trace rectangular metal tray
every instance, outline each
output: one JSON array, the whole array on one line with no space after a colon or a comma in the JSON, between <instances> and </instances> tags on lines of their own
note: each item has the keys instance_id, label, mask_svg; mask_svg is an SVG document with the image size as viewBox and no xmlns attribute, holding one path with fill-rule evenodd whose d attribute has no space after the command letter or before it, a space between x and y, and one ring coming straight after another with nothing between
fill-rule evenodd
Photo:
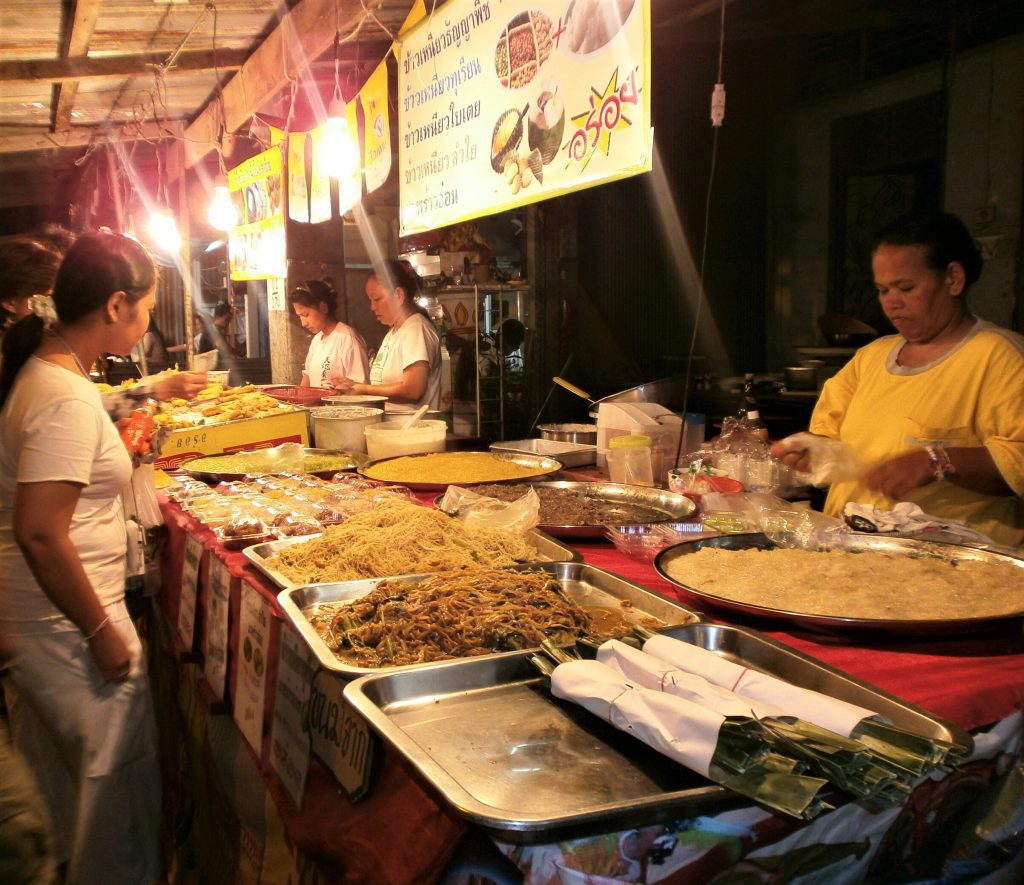
<instances>
[{"instance_id":1,"label":"rectangular metal tray","mask_svg":"<svg viewBox=\"0 0 1024 885\"><path fill-rule=\"evenodd\" d=\"M269 565L269 560L278 554L280 550L288 546L310 540L312 536L303 536L272 541L254 545L244 549L243 554L257 570L261 572L283 590L300 586ZM533 529L526 533L526 539L538 552L538 562L576 562L582 559L581 554L570 546L537 529Z\"/></svg>"},{"instance_id":2,"label":"rectangular metal tray","mask_svg":"<svg viewBox=\"0 0 1024 885\"><path fill-rule=\"evenodd\" d=\"M494 452L537 454L555 458L566 467L578 467L596 464L597 452L596 445L580 444L540 438L532 438L523 440L495 442L490 445L490 450Z\"/></svg>"},{"instance_id":3,"label":"rectangular metal tray","mask_svg":"<svg viewBox=\"0 0 1024 885\"><path fill-rule=\"evenodd\" d=\"M709 813L751 802L701 777L577 706L553 698L528 660L528 651L493 657L446 662L363 677L345 686L345 696L381 736L395 746L460 814L502 840L520 843L551 842L595 832L608 832ZM962 729L900 699L752 630L704 622L665 630L666 635L701 646L735 662L776 675L791 682L875 710L897 724L931 737L972 747L971 737Z\"/></svg>"},{"instance_id":4,"label":"rectangular metal tray","mask_svg":"<svg viewBox=\"0 0 1024 885\"><path fill-rule=\"evenodd\" d=\"M514 570L544 570L560 583L565 593L582 605L616 608L623 602L629 602L627 620L640 624L650 616L667 625L678 625L700 620L700 616L674 602L631 581L597 567L577 562L549 562L515 566ZM312 626L309 616L318 604L358 599L371 591L381 579L367 579L354 581L309 585L283 590L278 598L280 605L296 629L316 655L321 666L350 679L366 675L426 666L421 664L384 668L357 667L339 660ZM518 652L504 652L479 657L474 660L510 655ZM426 575L411 576L410 580L422 580Z\"/></svg>"}]
</instances>

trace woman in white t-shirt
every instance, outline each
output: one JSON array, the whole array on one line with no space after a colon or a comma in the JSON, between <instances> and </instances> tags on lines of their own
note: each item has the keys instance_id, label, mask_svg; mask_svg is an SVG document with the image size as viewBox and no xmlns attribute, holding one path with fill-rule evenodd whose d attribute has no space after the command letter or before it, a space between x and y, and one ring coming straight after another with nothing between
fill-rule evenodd
<instances>
[{"instance_id":1,"label":"woman in white t-shirt","mask_svg":"<svg viewBox=\"0 0 1024 885\"><path fill-rule=\"evenodd\" d=\"M357 331L336 319L337 293L331 284L325 280L310 280L304 285L297 286L289 295L289 301L304 330L313 335L308 351L300 384L304 386L332 387L331 379L336 376L349 377L359 381L367 381L369 368L366 344Z\"/></svg>"},{"instance_id":2,"label":"woman in white t-shirt","mask_svg":"<svg viewBox=\"0 0 1024 885\"><path fill-rule=\"evenodd\" d=\"M103 353L128 354L145 333L156 293L156 269L143 247L128 237L108 233L83 235L69 248L52 289L58 319L49 329L33 314L11 327L4 338L0 398L0 632L14 657L2 679L15 744L31 766L50 811L56 862L67 864L66 882L151 882L159 878L160 787L155 725L141 646L124 601L126 534L120 494L131 478L132 461L86 370Z\"/></svg>"},{"instance_id":3,"label":"woman in white t-shirt","mask_svg":"<svg viewBox=\"0 0 1024 885\"><path fill-rule=\"evenodd\" d=\"M365 286L371 309L379 321L389 328L370 366L370 383L366 384L349 377L334 379L334 386L346 393L387 395L389 402L415 408L425 404L434 409L439 408L441 373L440 340L433 323L416 301L420 285L419 277L408 262L387 260L369 278Z\"/></svg>"}]
</instances>

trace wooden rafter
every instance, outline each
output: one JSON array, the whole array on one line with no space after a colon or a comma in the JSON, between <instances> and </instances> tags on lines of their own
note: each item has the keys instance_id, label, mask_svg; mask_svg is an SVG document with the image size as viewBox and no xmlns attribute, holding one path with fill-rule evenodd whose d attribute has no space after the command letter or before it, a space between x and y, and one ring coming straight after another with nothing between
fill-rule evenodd
<instances>
[{"instance_id":1,"label":"wooden rafter","mask_svg":"<svg viewBox=\"0 0 1024 885\"><path fill-rule=\"evenodd\" d=\"M223 117L226 131L233 132L243 127L248 119L268 100L305 72L309 65L333 46L336 29L344 38L363 23L366 28L377 28L368 18L367 11L380 8L382 0L301 0L283 19L223 88ZM185 138L187 167L191 167L216 148L220 137L220 109L214 104L209 104L186 130Z\"/></svg>"},{"instance_id":2,"label":"wooden rafter","mask_svg":"<svg viewBox=\"0 0 1024 885\"><path fill-rule=\"evenodd\" d=\"M71 22L70 30L66 32L62 53L66 59L75 59L85 57L94 32L100 6L101 0L76 0L73 5L73 14L69 16ZM68 132L71 124L71 115L78 88L77 80L57 84L54 88L53 117L53 131L58 134Z\"/></svg>"},{"instance_id":3,"label":"wooden rafter","mask_svg":"<svg viewBox=\"0 0 1024 885\"><path fill-rule=\"evenodd\" d=\"M0 61L0 82L8 83L42 81L70 83L85 80L120 79L152 72L167 61L166 53L143 54L94 58L83 57L24 61ZM209 51L183 52L177 55L174 65L167 72L192 72L212 70L230 71L239 69L248 54L248 49L227 50Z\"/></svg>"}]
</instances>

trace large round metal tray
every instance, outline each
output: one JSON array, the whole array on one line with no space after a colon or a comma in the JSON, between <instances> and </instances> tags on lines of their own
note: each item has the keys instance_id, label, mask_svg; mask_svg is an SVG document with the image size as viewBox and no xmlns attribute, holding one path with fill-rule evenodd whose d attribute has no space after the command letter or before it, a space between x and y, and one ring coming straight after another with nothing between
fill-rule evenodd
<instances>
[{"instance_id":1,"label":"large round metal tray","mask_svg":"<svg viewBox=\"0 0 1024 885\"><path fill-rule=\"evenodd\" d=\"M519 484L539 488L559 489L597 499L603 502L623 505L634 504L657 512L657 516L649 520L625 518L619 521L612 519L593 524L553 524L542 521L538 528L547 533L557 537L599 538L605 536L606 526L686 520L696 513L696 506L693 501L682 494L662 489L606 482L543 481L524 481ZM434 503L438 506L443 496L438 496Z\"/></svg>"},{"instance_id":2,"label":"large round metal tray","mask_svg":"<svg viewBox=\"0 0 1024 885\"><path fill-rule=\"evenodd\" d=\"M700 539L681 543L664 550L656 557L654 566L661 575L693 597L722 612L736 612L749 616L783 622L811 631L829 633L861 632L903 637L919 637L961 635L990 631L1005 627L1011 622L1024 618L1024 608L1019 612L1004 616L931 620L896 620L840 617L806 612L788 611L724 598L685 584L667 574L669 565L681 557L710 546L733 550L757 548L770 549L777 546L761 532ZM981 548L903 538L862 535L851 535L844 538L841 548L852 552L874 550L913 556L940 556L944 558L984 560L1008 562L1024 569L1024 559ZM908 588L907 592L926 592L924 588ZM827 593L829 588L823 587L822 592Z\"/></svg>"},{"instance_id":3,"label":"large round metal tray","mask_svg":"<svg viewBox=\"0 0 1024 885\"><path fill-rule=\"evenodd\" d=\"M470 486L475 484L497 482L518 482L533 481L552 474L562 469L562 463L554 458L524 453L471 452L445 452L408 455L373 460L359 467L358 472L368 478L390 483L397 483L416 491L440 491L451 485ZM479 459L482 464L496 459L511 462L533 471L530 475L506 480L474 479L408 481L396 478L391 480L383 476L371 476L368 471L376 466L403 458L424 459L424 464L428 467L432 456L458 454L466 458L467 463L471 463L470 459Z\"/></svg>"},{"instance_id":4,"label":"large round metal tray","mask_svg":"<svg viewBox=\"0 0 1024 885\"><path fill-rule=\"evenodd\" d=\"M276 473L295 472L290 466L282 466L280 470L274 470L270 465L265 469L259 469L249 472L216 468L217 460L228 463L228 459L238 457L238 452L198 456L183 463L181 468L186 474L207 482L227 482L236 481L252 475L270 475ZM343 457L345 466L333 467L329 470L303 471L322 478L329 478L338 472L355 469L366 460L365 454L316 448L303 448L303 455L320 455L339 456L339 464ZM201 468L188 466L201 460L207 463Z\"/></svg>"}]
</instances>

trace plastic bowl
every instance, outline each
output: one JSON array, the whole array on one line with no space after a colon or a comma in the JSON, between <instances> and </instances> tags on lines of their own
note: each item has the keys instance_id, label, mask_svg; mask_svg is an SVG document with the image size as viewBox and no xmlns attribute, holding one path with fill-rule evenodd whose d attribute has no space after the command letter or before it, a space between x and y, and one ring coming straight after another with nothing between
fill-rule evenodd
<instances>
[{"instance_id":1,"label":"plastic bowl","mask_svg":"<svg viewBox=\"0 0 1024 885\"><path fill-rule=\"evenodd\" d=\"M419 420L411 428L403 429L406 418L384 421L364 428L368 456L372 460L416 454L440 452L444 451L447 425L443 420Z\"/></svg>"}]
</instances>

